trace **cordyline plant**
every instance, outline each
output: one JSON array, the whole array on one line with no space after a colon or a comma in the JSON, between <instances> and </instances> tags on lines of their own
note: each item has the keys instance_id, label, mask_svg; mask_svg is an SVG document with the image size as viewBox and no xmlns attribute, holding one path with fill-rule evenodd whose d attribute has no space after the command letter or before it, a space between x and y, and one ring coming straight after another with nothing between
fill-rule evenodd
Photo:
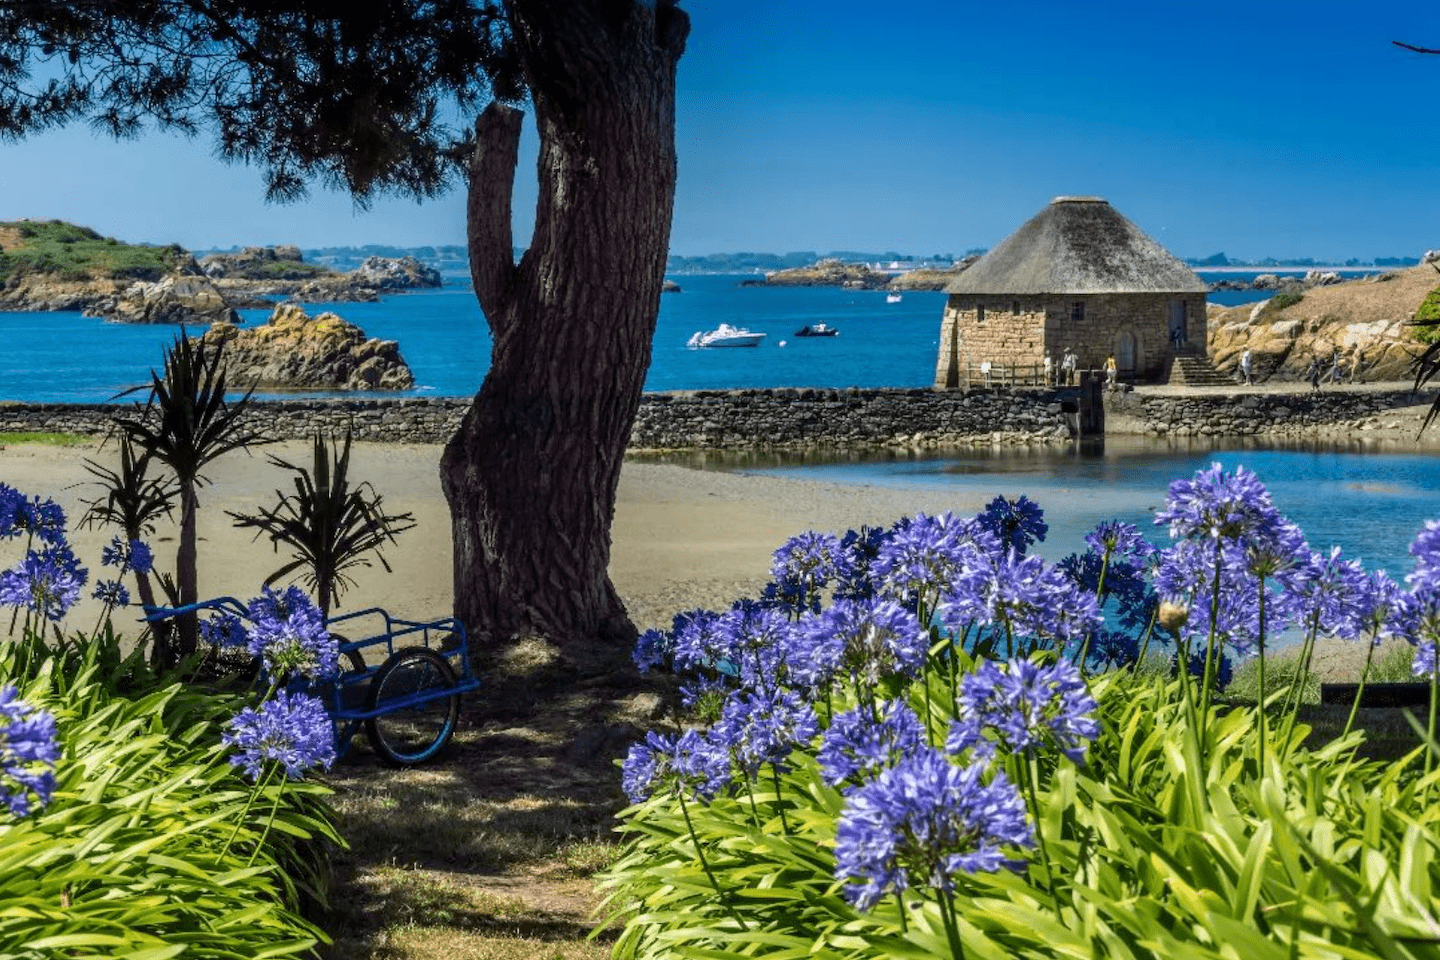
<instances>
[{"instance_id":1,"label":"cordyline plant","mask_svg":"<svg viewBox=\"0 0 1440 960\"><path fill-rule=\"evenodd\" d=\"M197 488L207 481L201 470L224 453L271 441L246 426L245 417L253 388L234 403L227 403L223 343L212 346L189 338L184 328L166 353L163 376L152 371L149 398L134 416L117 418L117 426L147 458L151 458L171 469L179 485L180 525L176 564L177 593L180 606L197 602ZM169 660L195 652L198 638L198 622L193 614L177 618L176 638L164 655ZM138 387L122 392L121 396L144 388Z\"/></svg>"},{"instance_id":2,"label":"cordyline plant","mask_svg":"<svg viewBox=\"0 0 1440 960\"><path fill-rule=\"evenodd\" d=\"M383 511L382 497L369 482L351 486L348 471L352 434L347 430L342 448L338 452L319 434L315 435L312 470L271 455L272 464L295 473L293 495L277 490L278 505L254 514L228 512L239 528L256 528L255 536L268 535L277 552L282 542L292 549L292 559L266 578L267 586L303 566L307 584L315 591L322 616L328 616L336 597L355 582L344 572L356 566L371 566L367 555L373 553L387 573L391 568L381 552L386 543L394 543L398 534L414 527L412 514L389 515Z\"/></svg>"},{"instance_id":3,"label":"cordyline plant","mask_svg":"<svg viewBox=\"0 0 1440 960\"><path fill-rule=\"evenodd\" d=\"M104 492L89 503L78 523L78 527L112 526L120 528L127 542L147 541L154 535L156 521L163 517L171 517L178 490L174 479L152 476L149 471L153 461L147 453L137 451L129 435L121 434L118 441L120 468L113 470L88 457L83 464ZM135 573L138 596L145 607L157 606L152 573L168 593L175 590L174 579L151 570L137 568L132 564L129 569ZM168 624L158 623L150 626L156 638L151 657L157 664L165 660L169 646L170 630Z\"/></svg>"}]
</instances>

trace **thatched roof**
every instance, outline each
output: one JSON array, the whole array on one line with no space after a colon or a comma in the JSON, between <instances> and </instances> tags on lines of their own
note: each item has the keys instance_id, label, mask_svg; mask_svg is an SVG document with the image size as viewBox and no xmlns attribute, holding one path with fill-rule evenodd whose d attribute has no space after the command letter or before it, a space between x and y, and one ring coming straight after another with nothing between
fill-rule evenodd
<instances>
[{"instance_id":1,"label":"thatched roof","mask_svg":"<svg viewBox=\"0 0 1440 960\"><path fill-rule=\"evenodd\" d=\"M1058 197L948 285L946 293L998 295L1035 294L1170 293L1206 293L1209 287L1182 263L1102 199L1094 197Z\"/></svg>"}]
</instances>

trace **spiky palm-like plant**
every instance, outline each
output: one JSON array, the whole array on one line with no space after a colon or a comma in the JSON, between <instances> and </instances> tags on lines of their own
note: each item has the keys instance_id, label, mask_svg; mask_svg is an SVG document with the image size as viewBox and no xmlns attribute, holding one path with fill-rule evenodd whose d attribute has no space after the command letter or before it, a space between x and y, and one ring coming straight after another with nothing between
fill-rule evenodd
<instances>
[{"instance_id":1,"label":"spiky palm-like plant","mask_svg":"<svg viewBox=\"0 0 1440 960\"><path fill-rule=\"evenodd\" d=\"M85 468L96 480L103 493L89 502L78 523L79 527L114 526L122 530L127 541L146 540L154 533L158 518L173 516L173 507L178 491L173 478L163 478L150 475L151 458L144 452L138 453L130 437L122 433L118 440L120 464L118 469L111 469L88 457L84 462ZM153 624L155 646L151 657L157 664L172 659L169 644L170 632L165 624ZM145 607L155 606L156 599L154 585L147 571L136 570L137 593ZM156 576L163 588L173 589L173 581L156 571Z\"/></svg>"},{"instance_id":2,"label":"spiky palm-like plant","mask_svg":"<svg viewBox=\"0 0 1440 960\"><path fill-rule=\"evenodd\" d=\"M270 440L246 426L245 418L253 387L234 403L227 403L223 343L211 347L202 340L191 340L182 326L180 334L166 352L163 376L152 369L148 400L135 416L117 418L116 424L144 455L170 468L179 484L180 526L176 565L179 604L186 605L197 601L197 488L208 481L200 471L222 454ZM174 652L186 657L197 648L198 622L193 614L177 618L178 643Z\"/></svg>"},{"instance_id":3,"label":"spiky palm-like plant","mask_svg":"<svg viewBox=\"0 0 1440 960\"><path fill-rule=\"evenodd\" d=\"M342 448L337 452L318 432L314 439L313 461L311 469L271 456L272 463L295 474L293 495L277 490L277 506L252 515L228 511L238 528L256 528L255 539L267 534L278 553L282 542L291 548L291 561L281 566L265 582L271 583L302 567L305 581L316 594L321 611L327 618L336 597L355 582L344 572L356 566L370 566L371 552L388 573L391 568L381 552L386 543L394 543L398 534L414 527L412 514L387 515L383 510L382 497L368 481L351 486L348 473L352 434L347 429Z\"/></svg>"}]
</instances>

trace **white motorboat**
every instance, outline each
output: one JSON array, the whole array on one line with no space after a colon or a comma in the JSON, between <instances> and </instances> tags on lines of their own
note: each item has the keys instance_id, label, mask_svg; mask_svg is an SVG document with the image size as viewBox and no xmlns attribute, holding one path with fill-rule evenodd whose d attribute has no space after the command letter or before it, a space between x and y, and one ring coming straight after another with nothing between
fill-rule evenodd
<instances>
[{"instance_id":1,"label":"white motorboat","mask_svg":"<svg viewBox=\"0 0 1440 960\"><path fill-rule=\"evenodd\" d=\"M731 347L756 347L768 334L761 332L752 332L745 328L735 327L722 322L717 329L712 331L697 331L688 342L688 346L692 348Z\"/></svg>"},{"instance_id":2,"label":"white motorboat","mask_svg":"<svg viewBox=\"0 0 1440 960\"><path fill-rule=\"evenodd\" d=\"M887 294L886 301L888 303L899 303L903 300L902 294L893 292Z\"/></svg>"}]
</instances>

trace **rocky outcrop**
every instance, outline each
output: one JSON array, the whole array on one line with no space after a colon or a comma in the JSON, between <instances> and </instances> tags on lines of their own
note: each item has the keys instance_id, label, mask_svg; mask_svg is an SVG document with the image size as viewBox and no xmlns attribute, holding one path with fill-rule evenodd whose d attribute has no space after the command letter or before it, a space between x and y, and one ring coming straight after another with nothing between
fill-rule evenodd
<instances>
[{"instance_id":1,"label":"rocky outcrop","mask_svg":"<svg viewBox=\"0 0 1440 960\"><path fill-rule=\"evenodd\" d=\"M254 385L262 389L286 389L360 391L410 389L415 384L412 372L399 353L397 342L368 338L361 329L328 312L311 317L293 303L278 306L266 324L244 331L229 323L213 325L203 338L207 344L223 344L230 381L238 386Z\"/></svg>"},{"instance_id":2,"label":"rocky outcrop","mask_svg":"<svg viewBox=\"0 0 1440 960\"><path fill-rule=\"evenodd\" d=\"M678 293L682 292L682 288L676 281L669 279L664 279L662 286L662 293Z\"/></svg>"},{"instance_id":3,"label":"rocky outcrop","mask_svg":"<svg viewBox=\"0 0 1440 960\"><path fill-rule=\"evenodd\" d=\"M427 266L414 257L409 255L398 258L389 258L377 256L368 257L349 276L358 284L378 290L392 291L442 287L442 279L439 271Z\"/></svg>"},{"instance_id":4,"label":"rocky outcrop","mask_svg":"<svg viewBox=\"0 0 1440 960\"><path fill-rule=\"evenodd\" d=\"M1256 379L1304 380L1313 361L1327 375L1338 361L1342 372L1363 380L1403 380L1414 376L1409 367L1414 356L1423 349L1409 325L1422 301L1440 282L1440 274L1431 266L1422 266L1347 282L1327 281L1308 287L1302 298L1279 296L1268 301L1226 309L1211 307L1208 325L1208 354L1218 369L1233 373L1245 349L1251 349Z\"/></svg>"},{"instance_id":5,"label":"rocky outcrop","mask_svg":"<svg viewBox=\"0 0 1440 960\"><path fill-rule=\"evenodd\" d=\"M766 274L764 279L745 280L739 285L746 286L837 286L859 289L879 289L887 286L892 278L891 274L875 271L862 264L846 264L837 259L824 259L810 266L776 271Z\"/></svg>"},{"instance_id":6,"label":"rocky outcrop","mask_svg":"<svg viewBox=\"0 0 1440 960\"><path fill-rule=\"evenodd\" d=\"M440 273L411 256L396 258L370 256L354 271L342 273L328 267L304 263L297 247L247 248L237 254L211 255L202 259L201 264L231 301L244 306L269 305L262 298L284 297L303 303L334 302L376 302L383 294L415 289L440 287L443 283Z\"/></svg>"},{"instance_id":7,"label":"rocky outcrop","mask_svg":"<svg viewBox=\"0 0 1440 960\"><path fill-rule=\"evenodd\" d=\"M135 323L187 323L194 324L239 323L238 315L217 288L204 275L176 275L153 282L138 282L131 285L120 295L112 299L93 302L82 311L87 315L99 316L112 321Z\"/></svg>"},{"instance_id":8,"label":"rocky outcrop","mask_svg":"<svg viewBox=\"0 0 1440 960\"><path fill-rule=\"evenodd\" d=\"M931 269L925 268L908 271L897 276L888 284L888 288L899 291L941 291L961 273L978 260L979 256L970 256L945 269Z\"/></svg>"}]
</instances>

